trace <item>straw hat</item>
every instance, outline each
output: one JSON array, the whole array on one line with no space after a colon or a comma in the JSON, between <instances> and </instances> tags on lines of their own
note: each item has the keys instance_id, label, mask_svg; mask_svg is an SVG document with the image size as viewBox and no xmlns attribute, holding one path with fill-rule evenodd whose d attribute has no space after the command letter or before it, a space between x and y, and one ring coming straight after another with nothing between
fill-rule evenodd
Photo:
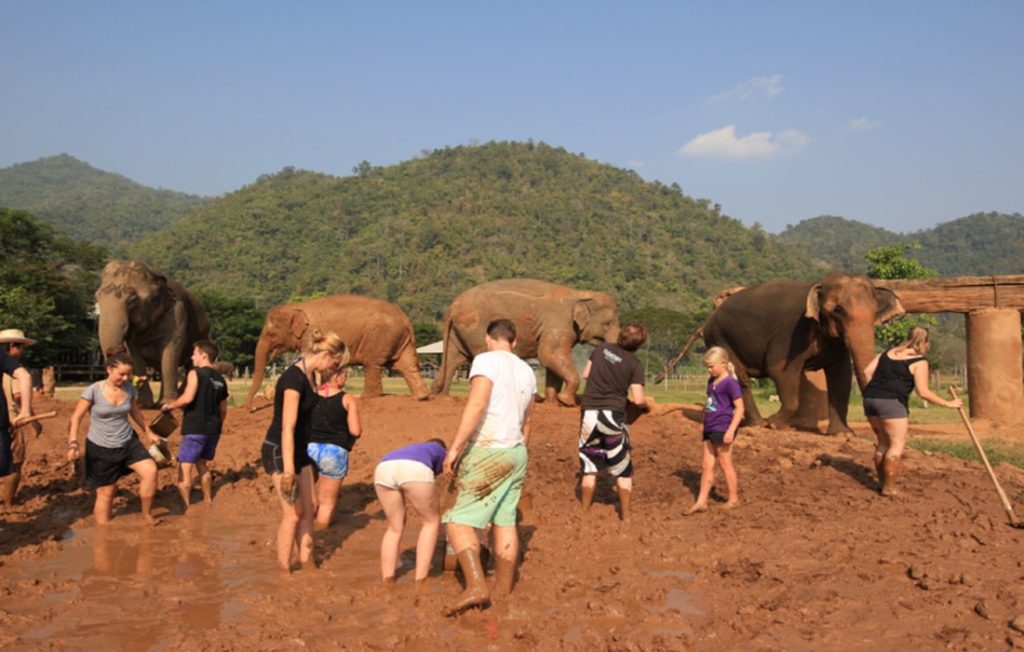
<instances>
[{"instance_id":1,"label":"straw hat","mask_svg":"<svg viewBox=\"0 0 1024 652\"><path fill-rule=\"evenodd\" d=\"M25 337L23 331L19 329L7 329L3 330L0 330L0 344L16 343L21 344L26 346L30 346L36 343L36 341Z\"/></svg>"}]
</instances>

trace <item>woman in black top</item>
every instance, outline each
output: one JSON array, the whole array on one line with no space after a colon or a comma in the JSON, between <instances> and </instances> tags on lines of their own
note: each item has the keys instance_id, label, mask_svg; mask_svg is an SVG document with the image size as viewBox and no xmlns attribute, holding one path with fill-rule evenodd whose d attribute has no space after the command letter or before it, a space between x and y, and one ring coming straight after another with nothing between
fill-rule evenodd
<instances>
[{"instance_id":1,"label":"woman in black top","mask_svg":"<svg viewBox=\"0 0 1024 652\"><path fill-rule=\"evenodd\" d=\"M307 453L312 460L318 476L316 480L318 502L315 525L318 529L330 526L343 479L347 475L349 466L349 453L362 432L357 400L343 389L348 375L348 367L341 367L323 375L316 403L311 415L311 427Z\"/></svg>"},{"instance_id":2,"label":"woman in black top","mask_svg":"<svg viewBox=\"0 0 1024 652\"><path fill-rule=\"evenodd\" d=\"M313 541L313 479L311 461L307 453L309 434L310 415L316 403L316 393L314 387L314 373L330 371L345 364L348 358L344 343L336 333L330 332L324 335L316 334L309 349L281 375L275 387L273 418L262 446L262 461L264 470L271 474L281 500L282 517L277 536L278 565L283 570L291 570L291 548L298 542L300 564L304 566L312 563Z\"/></svg>"},{"instance_id":3,"label":"woman in black top","mask_svg":"<svg viewBox=\"0 0 1024 652\"><path fill-rule=\"evenodd\" d=\"M896 496L894 479L900 469L902 452L906 444L909 421L908 397L914 389L922 399L945 407L956 408L962 407L961 400L947 401L929 389L929 363L923 356L930 349L929 330L916 326L901 344L885 351L874 358L866 369L866 375L871 379L863 391L864 411L877 437L877 444L874 456L874 462L879 479L882 496Z\"/></svg>"}]
</instances>

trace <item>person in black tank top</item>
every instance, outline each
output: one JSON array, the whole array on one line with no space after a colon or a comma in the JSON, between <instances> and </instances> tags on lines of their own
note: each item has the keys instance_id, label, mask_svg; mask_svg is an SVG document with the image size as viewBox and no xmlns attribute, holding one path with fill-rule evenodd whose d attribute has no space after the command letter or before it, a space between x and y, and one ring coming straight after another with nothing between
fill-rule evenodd
<instances>
[{"instance_id":1,"label":"person in black tank top","mask_svg":"<svg viewBox=\"0 0 1024 652\"><path fill-rule=\"evenodd\" d=\"M930 348L929 332L926 328L916 327L911 330L907 339L899 345L885 351L873 359L866 369L866 375L871 379L863 391L864 412L876 435L877 443L874 455L874 463L879 480L881 494L887 496L896 495L895 478L900 470L902 453L906 445L909 417L908 401L910 393L915 389L922 399L945 407L954 408L962 407L962 402L958 399L949 402L931 391L928 386L929 372L928 361L923 357Z\"/></svg>"},{"instance_id":2,"label":"person in black tank top","mask_svg":"<svg viewBox=\"0 0 1024 652\"><path fill-rule=\"evenodd\" d=\"M349 453L362 431L357 400L352 395L345 392L344 387L348 374L348 367L343 367L323 375L315 406L311 412L309 441L306 452L318 471L317 484L318 505L314 524L319 529L329 527L343 480L348 473Z\"/></svg>"},{"instance_id":3,"label":"person in black tank top","mask_svg":"<svg viewBox=\"0 0 1024 652\"><path fill-rule=\"evenodd\" d=\"M178 455L179 467L178 488L186 509L190 507L191 492L193 485L193 469L197 470L204 501L208 503L212 502L212 475L207 463L213 460L227 410L228 391L226 381L213 367L219 353L217 346L211 341L203 340L195 343L191 359L194 367L188 372L185 389L179 398L161 406L161 412L183 407L181 430L183 438Z\"/></svg>"},{"instance_id":4,"label":"person in black tank top","mask_svg":"<svg viewBox=\"0 0 1024 652\"><path fill-rule=\"evenodd\" d=\"M271 475L280 500L282 516L277 535L277 557L279 569L291 571L291 551L298 543L299 563L304 567L313 564L313 539L314 523L312 466L307 453L311 413L316 404L316 394L313 384L314 374L329 372L347 363L348 355L345 344L335 332L323 334L316 332L308 349L277 381L274 399L274 413L262 446L262 462L265 470Z\"/></svg>"}]
</instances>

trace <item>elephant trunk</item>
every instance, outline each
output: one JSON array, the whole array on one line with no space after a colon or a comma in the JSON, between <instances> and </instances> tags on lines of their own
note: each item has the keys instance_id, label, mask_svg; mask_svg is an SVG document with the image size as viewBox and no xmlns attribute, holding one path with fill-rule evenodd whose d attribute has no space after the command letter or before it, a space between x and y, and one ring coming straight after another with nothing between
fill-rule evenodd
<instances>
[{"instance_id":1,"label":"elephant trunk","mask_svg":"<svg viewBox=\"0 0 1024 652\"><path fill-rule=\"evenodd\" d=\"M255 352L253 374L249 391L246 401L246 406L251 407L253 400L261 385L264 378L266 366L272 344L269 337L263 333L258 341Z\"/></svg>"},{"instance_id":2,"label":"elephant trunk","mask_svg":"<svg viewBox=\"0 0 1024 652\"><path fill-rule=\"evenodd\" d=\"M866 370L875 354L875 343L873 322L869 321L862 327L845 330L845 342L852 357L855 377L862 392L870 380L866 374Z\"/></svg>"},{"instance_id":3,"label":"elephant trunk","mask_svg":"<svg viewBox=\"0 0 1024 652\"><path fill-rule=\"evenodd\" d=\"M124 306L117 303L100 303L99 308L99 320L98 329L100 346L104 356L112 349L125 344L129 326L129 318Z\"/></svg>"}]
</instances>

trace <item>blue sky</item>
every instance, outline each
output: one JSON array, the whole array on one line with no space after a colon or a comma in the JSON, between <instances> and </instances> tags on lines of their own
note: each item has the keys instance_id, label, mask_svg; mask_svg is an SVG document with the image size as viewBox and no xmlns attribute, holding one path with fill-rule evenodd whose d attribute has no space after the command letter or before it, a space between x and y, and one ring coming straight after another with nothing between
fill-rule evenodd
<instances>
[{"instance_id":1,"label":"blue sky","mask_svg":"<svg viewBox=\"0 0 1024 652\"><path fill-rule=\"evenodd\" d=\"M1024 212L1024 50L1019 33L1024 21L1024 2L576 2L572 3L388 2L0 2L0 167L62 152L151 186L209 195L225 194L287 165L345 176L362 159L381 166L407 160L425 149L492 140L539 140L617 167L632 167L646 179L679 183L687 194L720 203L727 214L775 232L817 214L841 215L899 231L912 231L979 211Z\"/></svg>"}]
</instances>

